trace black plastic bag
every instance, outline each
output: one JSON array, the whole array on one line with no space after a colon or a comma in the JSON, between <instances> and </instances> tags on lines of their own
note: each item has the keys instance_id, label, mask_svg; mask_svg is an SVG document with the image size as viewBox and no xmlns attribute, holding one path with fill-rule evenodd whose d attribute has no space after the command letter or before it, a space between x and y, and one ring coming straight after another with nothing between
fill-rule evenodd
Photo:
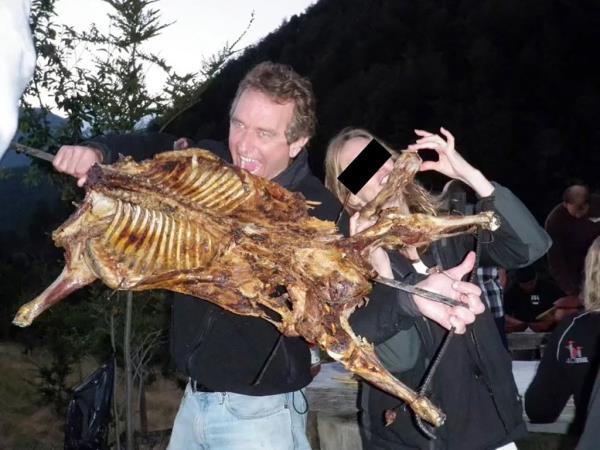
<instances>
[{"instance_id":1,"label":"black plastic bag","mask_svg":"<svg viewBox=\"0 0 600 450\"><path fill-rule=\"evenodd\" d=\"M114 357L98 369L81 384L75 388L72 399L68 407L64 446L64 450L108 450L107 440L110 415L111 400L113 391L115 364L114 366Z\"/></svg>"}]
</instances>

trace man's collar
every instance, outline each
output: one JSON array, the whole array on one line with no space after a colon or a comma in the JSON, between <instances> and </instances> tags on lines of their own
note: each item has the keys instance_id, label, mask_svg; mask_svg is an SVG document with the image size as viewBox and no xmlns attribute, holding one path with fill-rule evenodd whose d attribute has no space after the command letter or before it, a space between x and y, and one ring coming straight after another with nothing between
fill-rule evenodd
<instances>
[{"instance_id":1,"label":"man's collar","mask_svg":"<svg viewBox=\"0 0 600 450\"><path fill-rule=\"evenodd\" d=\"M304 148L285 170L274 178L271 180L285 187L293 187L296 183L304 178L310 171L308 163L308 152Z\"/></svg>"}]
</instances>

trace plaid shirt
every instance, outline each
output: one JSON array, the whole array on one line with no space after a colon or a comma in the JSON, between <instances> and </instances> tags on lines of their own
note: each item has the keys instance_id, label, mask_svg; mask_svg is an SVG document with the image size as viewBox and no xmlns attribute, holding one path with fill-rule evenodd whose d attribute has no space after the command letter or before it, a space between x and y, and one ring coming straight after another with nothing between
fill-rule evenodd
<instances>
[{"instance_id":1,"label":"plaid shirt","mask_svg":"<svg viewBox=\"0 0 600 450\"><path fill-rule=\"evenodd\" d=\"M498 318L504 316L503 301L503 289L499 281L497 267L477 267L477 276L478 284L482 291L482 299L487 305L493 317Z\"/></svg>"}]
</instances>

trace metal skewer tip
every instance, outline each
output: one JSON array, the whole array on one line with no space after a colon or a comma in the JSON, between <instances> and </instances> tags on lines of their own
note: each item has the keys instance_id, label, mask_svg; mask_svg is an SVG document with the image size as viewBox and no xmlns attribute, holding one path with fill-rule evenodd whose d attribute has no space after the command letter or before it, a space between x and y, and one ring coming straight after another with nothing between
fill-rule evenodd
<instances>
[{"instance_id":1,"label":"metal skewer tip","mask_svg":"<svg viewBox=\"0 0 600 450\"><path fill-rule=\"evenodd\" d=\"M453 307L456 306L461 306L466 307L466 304L461 302L439 294L396 280L381 277L377 277L373 280L380 283L424 298Z\"/></svg>"}]
</instances>

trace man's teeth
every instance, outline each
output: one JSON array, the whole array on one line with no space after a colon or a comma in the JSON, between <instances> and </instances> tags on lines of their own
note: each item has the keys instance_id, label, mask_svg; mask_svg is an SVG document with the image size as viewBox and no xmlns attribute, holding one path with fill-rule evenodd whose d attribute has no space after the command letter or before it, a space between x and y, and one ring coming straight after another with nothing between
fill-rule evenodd
<instances>
[{"instance_id":1,"label":"man's teeth","mask_svg":"<svg viewBox=\"0 0 600 450\"><path fill-rule=\"evenodd\" d=\"M254 159L241 156L240 157L240 167L252 173L256 173L259 169L261 165L259 161Z\"/></svg>"}]
</instances>

